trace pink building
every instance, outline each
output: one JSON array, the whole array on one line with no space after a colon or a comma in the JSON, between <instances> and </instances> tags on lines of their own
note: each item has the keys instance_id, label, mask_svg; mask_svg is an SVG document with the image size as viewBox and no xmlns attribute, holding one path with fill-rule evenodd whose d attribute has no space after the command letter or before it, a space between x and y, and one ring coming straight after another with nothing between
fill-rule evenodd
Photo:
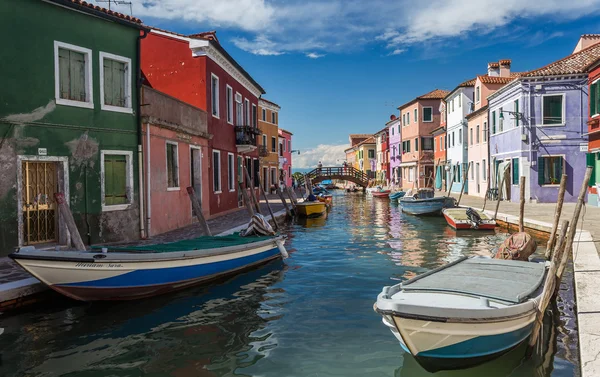
<instances>
[{"instance_id":1,"label":"pink building","mask_svg":"<svg viewBox=\"0 0 600 377\"><path fill-rule=\"evenodd\" d=\"M292 133L284 129L280 128L278 129L279 139L279 178L280 182L283 182L286 186L291 187L292 183Z\"/></svg>"}]
</instances>

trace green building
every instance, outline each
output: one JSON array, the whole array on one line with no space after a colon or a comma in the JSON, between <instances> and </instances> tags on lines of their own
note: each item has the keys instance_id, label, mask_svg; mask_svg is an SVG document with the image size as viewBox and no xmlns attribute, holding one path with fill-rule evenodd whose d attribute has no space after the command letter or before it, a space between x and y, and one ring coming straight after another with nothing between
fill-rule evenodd
<instances>
[{"instance_id":1,"label":"green building","mask_svg":"<svg viewBox=\"0 0 600 377\"><path fill-rule=\"evenodd\" d=\"M139 43L146 31L140 20L91 5L79 0L20 0L0 2L0 14L6 15L0 25L0 33L5 36L0 55L1 80L0 91L0 256L7 255L15 246L38 244L68 244L70 239L63 218L59 215L54 197L55 192L64 193L84 243L91 244L140 239L138 148L140 137L138 117Z\"/></svg>"}]
</instances>

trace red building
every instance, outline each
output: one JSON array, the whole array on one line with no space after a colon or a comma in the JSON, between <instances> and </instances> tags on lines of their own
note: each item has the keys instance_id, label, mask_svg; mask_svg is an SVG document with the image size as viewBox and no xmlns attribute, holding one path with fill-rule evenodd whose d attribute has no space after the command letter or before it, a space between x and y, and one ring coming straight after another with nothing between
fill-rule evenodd
<instances>
[{"instance_id":1,"label":"red building","mask_svg":"<svg viewBox=\"0 0 600 377\"><path fill-rule=\"evenodd\" d=\"M259 165L257 146L257 136L260 132L257 126L257 113L258 99L266 91L221 47L214 31L186 36L154 28L142 42L142 55L141 68L147 84L151 87L207 112L207 120L208 134L212 135L207 147L202 150L202 158L208 161L208 169L202 173L208 173L208 207L211 215L235 210L242 205L241 195L238 189L238 182L245 182L243 166L247 167L254 187L258 187ZM184 188L178 194L187 195Z\"/></svg>"},{"instance_id":2,"label":"red building","mask_svg":"<svg viewBox=\"0 0 600 377\"><path fill-rule=\"evenodd\" d=\"M284 129L280 128L278 129L279 137L279 156L280 182L283 182L286 186L291 187L292 183L292 133Z\"/></svg>"},{"instance_id":3,"label":"red building","mask_svg":"<svg viewBox=\"0 0 600 377\"><path fill-rule=\"evenodd\" d=\"M591 66L588 77L589 83L589 112L588 127L589 139L587 161L587 166L594 166L594 172L590 180L588 194L588 204L595 206L600 206L600 201L598 187L600 184L600 61Z\"/></svg>"}]
</instances>

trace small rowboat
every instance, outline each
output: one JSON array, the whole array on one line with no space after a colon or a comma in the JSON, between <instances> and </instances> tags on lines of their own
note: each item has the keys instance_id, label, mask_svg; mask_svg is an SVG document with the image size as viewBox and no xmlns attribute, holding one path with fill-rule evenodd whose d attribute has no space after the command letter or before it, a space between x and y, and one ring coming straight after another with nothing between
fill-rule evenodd
<instances>
[{"instance_id":1,"label":"small rowboat","mask_svg":"<svg viewBox=\"0 0 600 377\"><path fill-rule=\"evenodd\" d=\"M373 191L372 193L373 197L382 198L389 198L390 191L388 190L383 190L379 191Z\"/></svg>"},{"instance_id":2,"label":"small rowboat","mask_svg":"<svg viewBox=\"0 0 600 377\"><path fill-rule=\"evenodd\" d=\"M435 197L433 189L427 188L420 189L413 195L411 189L398 201L403 212L414 215L432 215L441 213L442 209L447 208L454 207L455 200L450 197Z\"/></svg>"},{"instance_id":3,"label":"small rowboat","mask_svg":"<svg viewBox=\"0 0 600 377\"><path fill-rule=\"evenodd\" d=\"M496 222L483 212L468 208L459 207L455 208L448 208L441 210L448 224L453 228L457 230L465 230L469 229L478 230L493 230L496 226Z\"/></svg>"},{"instance_id":4,"label":"small rowboat","mask_svg":"<svg viewBox=\"0 0 600 377\"><path fill-rule=\"evenodd\" d=\"M309 201L297 203L296 208L299 216L308 217L316 217L321 216L326 213L326 202L316 201Z\"/></svg>"},{"instance_id":5,"label":"small rowboat","mask_svg":"<svg viewBox=\"0 0 600 377\"><path fill-rule=\"evenodd\" d=\"M322 202L327 203L325 204L332 205L333 203L333 196L331 195L321 195L316 197L318 198L317 199Z\"/></svg>"},{"instance_id":6,"label":"small rowboat","mask_svg":"<svg viewBox=\"0 0 600 377\"><path fill-rule=\"evenodd\" d=\"M413 355L422 367L431 372L442 370L468 368L496 358L514 348L530 336L542 295L546 269L544 264L520 261L511 261L478 257L468 258L464 257L456 261L396 285L383 288L374 307L375 311L382 315L382 321L399 341L402 348Z\"/></svg>"},{"instance_id":7,"label":"small rowboat","mask_svg":"<svg viewBox=\"0 0 600 377\"><path fill-rule=\"evenodd\" d=\"M399 200L401 198L405 195L405 192L403 191L396 191L398 192L393 192L389 194L389 196L390 200L395 201Z\"/></svg>"},{"instance_id":8,"label":"small rowboat","mask_svg":"<svg viewBox=\"0 0 600 377\"><path fill-rule=\"evenodd\" d=\"M209 281L259 265L287 254L283 245L284 241L283 237L243 237L239 235L218 237L202 237L170 243L153 245L122 247L88 251L58 251L38 250L31 246L23 247L10 255L20 266L54 290L73 299L84 301L111 300L130 300L158 295Z\"/></svg>"}]
</instances>

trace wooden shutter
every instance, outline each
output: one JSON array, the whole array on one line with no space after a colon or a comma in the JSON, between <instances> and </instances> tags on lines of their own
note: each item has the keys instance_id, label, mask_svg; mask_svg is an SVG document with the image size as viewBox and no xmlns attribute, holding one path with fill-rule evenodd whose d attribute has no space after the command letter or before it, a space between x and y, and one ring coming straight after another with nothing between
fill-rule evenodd
<instances>
[{"instance_id":1,"label":"wooden shutter","mask_svg":"<svg viewBox=\"0 0 600 377\"><path fill-rule=\"evenodd\" d=\"M66 99L70 99L69 68L69 50L59 48L58 52L59 56L59 94L60 98Z\"/></svg>"},{"instance_id":2,"label":"wooden shutter","mask_svg":"<svg viewBox=\"0 0 600 377\"><path fill-rule=\"evenodd\" d=\"M538 162L537 160L538 168L538 184L543 186L545 181L544 178L545 161L544 157L538 157Z\"/></svg>"},{"instance_id":3,"label":"wooden shutter","mask_svg":"<svg viewBox=\"0 0 600 377\"><path fill-rule=\"evenodd\" d=\"M106 155L104 158L105 184L105 204L108 205L127 204L127 190L126 181L127 183L126 175L127 161L125 155Z\"/></svg>"},{"instance_id":4,"label":"wooden shutter","mask_svg":"<svg viewBox=\"0 0 600 377\"><path fill-rule=\"evenodd\" d=\"M125 85L126 63L116 61L109 59L104 59L103 63L104 77L104 103L107 105L125 107L126 105Z\"/></svg>"},{"instance_id":5,"label":"wooden shutter","mask_svg":"<svg viewBox=\"0 0 600 377\"><path fill-rule=\"evenodd\" d=\"M590 113L589 115L590 117L598 113L596 112L598 111L596 102L597 98L597 93L598 83L595 83L590 86Z\"/></svg>"},{"instance_id":6,"label":"wooden shutter","mask_svg":"<svg viewBox=\"0 0 600 377\"><path fill-rule=\"evenodd\" d=\"M518 165L519 160L517 159L512 159L512 173L513 177L512 181L513 185L519 184L519 163Z\"/></svg>"},{"instance_id":7,"label":"wooden shutter","mask_svg":"<svg viewBox=\"0 0 600 377\"><path fill-rule=\"evenodd\" d=\"M87 101L85 82L85 57L83 53L73 51L69 51L69 68L70 90L70 99L78 101Z\"/></svg>"},{"instance_id":8,"label":"wooden shutter","mask_svg":"<svg viewBox=\"0 0 600 377\"><path fill-rule=\"evenodd\" d=\"M596 171L595 167L596 159L596 153L587 153L586 156L587 164L588 168L590 166L593 168L591 177L590 178L588 185L589 187L593 187L595 185L596 179Z\"/></svg>"}]
</instances>

